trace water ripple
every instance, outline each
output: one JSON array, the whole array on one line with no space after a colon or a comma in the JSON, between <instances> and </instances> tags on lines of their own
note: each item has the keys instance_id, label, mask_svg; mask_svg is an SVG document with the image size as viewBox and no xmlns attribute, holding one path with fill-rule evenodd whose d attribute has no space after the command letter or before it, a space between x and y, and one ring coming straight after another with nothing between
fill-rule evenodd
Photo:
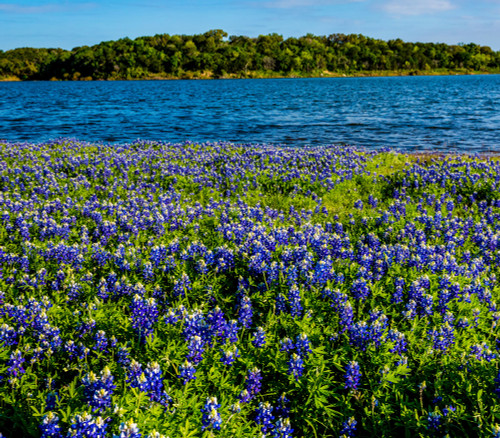
<instances>
[{"instance_id":1,"label":"water ripple","mask_svg":"<svg viewBox=\"0 0 500 438\"><path fill-rule=\"evenodd\" d=\"M389 146L408 151L423 150L452 150L465 152L500 151L500 75L475 76L405 77L379 78L352 78L256 80L182 81L53 82L0 83L0 139L42 141L68 135L83 140L98 140L124 142L139 138L173 141L203 141L226 140L245 143L266 143L301 145L343 143L376 149Z\"/></svg>"}]
</instances>

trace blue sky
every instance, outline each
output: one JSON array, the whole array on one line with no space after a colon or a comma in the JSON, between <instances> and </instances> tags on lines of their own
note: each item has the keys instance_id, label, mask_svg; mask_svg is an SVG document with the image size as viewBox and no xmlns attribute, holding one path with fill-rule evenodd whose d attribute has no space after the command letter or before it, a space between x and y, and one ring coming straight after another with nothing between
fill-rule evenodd
<instances>
[{"instance_id":1,"label":"blue sky","mask_svg":"<svg viewBox=\"0 0 500 438\"><path fill-rule=\"evenodd\" d=\"M186 0L182 1L158 0L85 0L77 1L33 0L5 1L0 0L0 51L21 47L59 47L67 49L83 45L92 45L104 41L165 33L172 34L192 34L203 33L211 29L223 29L230 35L246 35L252 37L275 32L285 37L300 36L310 33L317 35L329 35L333 33L357 33L386 40L400 38L406 41L441 42L452 44L474 42L500 51L500 0L264 0Z\"/></svg>"}]
</instances>

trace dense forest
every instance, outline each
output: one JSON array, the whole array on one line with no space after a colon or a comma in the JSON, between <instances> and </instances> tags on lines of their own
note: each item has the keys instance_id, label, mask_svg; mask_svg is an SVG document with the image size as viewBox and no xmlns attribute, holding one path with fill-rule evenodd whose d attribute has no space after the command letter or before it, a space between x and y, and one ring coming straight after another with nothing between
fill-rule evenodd
<instances>
[{"instance_id":1,"label":"dense forest","mask_svg":"<svg viewBox=\"0 0 500 438\"><path fill-rule=\"evenodd\" d=\"M228 36L223 30L213 30L197 35L170 35L166 34L105 42L92 46L77 47L71 50L23 48L0 52L0 78L15 80L96 80L119 79L259 77L281 77L375 74L423 74L457 72L500 72L500 52L495 52L489 47L472 43L455 45L440 43L418 43L405 42L400 39L385 41L360 35L333 34L328 36L315 36L311 34L297 38L284 38L279 34L262 35L256 38L241 36Z\"/></svg>"}]
</instances>

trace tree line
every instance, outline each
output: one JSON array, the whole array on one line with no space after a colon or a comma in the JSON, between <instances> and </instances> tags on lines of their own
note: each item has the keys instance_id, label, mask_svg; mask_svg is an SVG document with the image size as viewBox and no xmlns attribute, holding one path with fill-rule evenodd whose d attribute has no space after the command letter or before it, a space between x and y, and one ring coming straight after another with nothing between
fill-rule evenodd
<instances>
[{"instance_id":1,"label":"tree line","mask_svg":"<svg viewBox=\"0 0 500 438\"><path fill-rule=\"evenodd\" d=\"M253 77L300 76L316 76L342 74L351 75L382 72L401 74L423 74L435 72L500 72L500 51L495 52L489 46L481 46L474 43L453 45L438 43L405 42L400 39L385 41L356 34L334 34L327 36L317 36L310 34L297 38L285 38L275 33L252 38L245 36L230 36L222 30L212 30L205 33L196 35L174 35L162 34L131 39L127 38L105 42L92 46L77 47L71 50L22 48L0 52L0 78L27 80L98 80L121 79Z\"/></svg>"}]
</instances>

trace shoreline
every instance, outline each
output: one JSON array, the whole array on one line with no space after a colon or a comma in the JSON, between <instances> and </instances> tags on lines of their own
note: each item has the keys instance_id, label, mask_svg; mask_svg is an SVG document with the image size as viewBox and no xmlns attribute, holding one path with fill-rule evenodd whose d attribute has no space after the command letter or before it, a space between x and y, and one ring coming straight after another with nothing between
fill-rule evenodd
<instances>
[{"instance_id":1,"label":"shoreline","mask_svg":"<svg viewBox=\"0 0 500 438\"><path fill-rule=\"evenodd\" d=\"M491 75L500 74L500 71L475 71L453 70L417 71L413 70L407 71L390 71L383 70L379 71L342 72L344 73L325 71L321 73L308 75L296 74L259 74L259 72L251 72L244 75L236 74L227 74L220 76L216 76L208 72L186 72L180 76L152 76L137 78L118 78L94 79L89 77L80 79L22 79L14 76L4 77L0 77L0 82L94 82L98 81L102 82L107 81L159 81L182 80L219 80L242 79L310 79L333 78L360 78L383 77L436 76L461 76L484 75Z\"/></svg>"}]
</instances>

